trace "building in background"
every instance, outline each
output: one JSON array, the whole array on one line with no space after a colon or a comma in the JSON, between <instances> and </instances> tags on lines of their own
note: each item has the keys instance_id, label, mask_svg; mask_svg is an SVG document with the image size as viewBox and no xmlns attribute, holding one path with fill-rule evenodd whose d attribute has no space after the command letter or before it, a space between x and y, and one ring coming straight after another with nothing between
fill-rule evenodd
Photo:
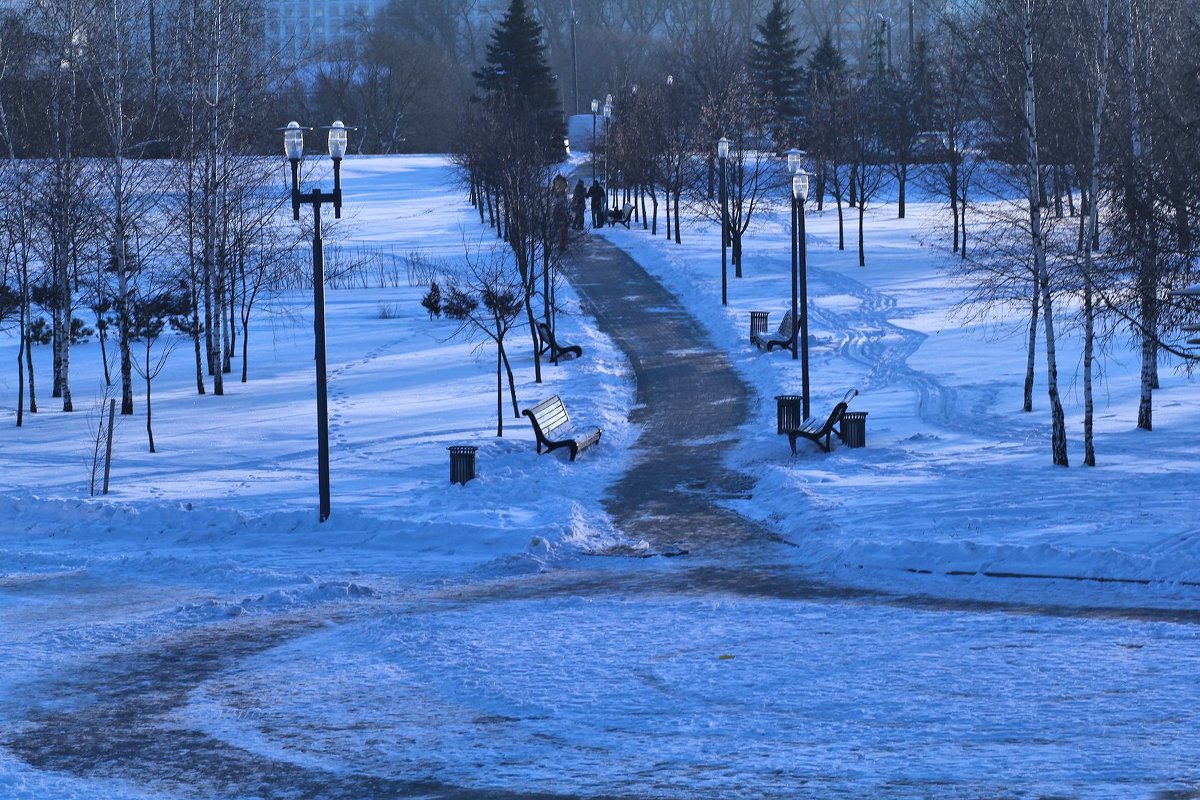
<instances>
[{"instance_id":1,"label":"building in background","mask_svg":"<svg viewBox=\"0 0 1200 800\"><path fill-rule=\"evenodd\" d=\"M350 38L362 31L367 20L386 5L387 0L263 0L264 32L268 48L273 52L298 60L309 58L321 58L323 53L334 52Z\"/></svg>"}]
</instances>

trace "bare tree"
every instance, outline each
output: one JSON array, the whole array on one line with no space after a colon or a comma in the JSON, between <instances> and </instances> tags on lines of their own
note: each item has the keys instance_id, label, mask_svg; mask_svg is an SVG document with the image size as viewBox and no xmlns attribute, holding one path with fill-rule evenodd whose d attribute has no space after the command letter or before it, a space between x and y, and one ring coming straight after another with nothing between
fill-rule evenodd
<instances>
[{"instance_id":1,"label":"bare tree","mask_svg":"<svg viewBox=\"0 0 1200 800\"><path fill-rule=\"evenodd\" d=\"M172 287L162 289L150 284L130 300L130 327L135 337L143 346L143 357L134 364L136 370L145 383L146 427L150 454L156 452L153 432L151 392L153 379L157 377L165 366L167 358L178 342L172 335L155 353L155 348L171 317L178 315L186 309L187 295Z\"/></svg>"},{"instance_id":2,"label":"bare tree","mask_svg":"<svg viewBox=\"0 0 1200 800\"><path fill-rule=\"evenodd\" d=\"M536 135L536 123L525 116L511 113L502 96L476 101L464 119L456 161L463 170L466 183L479 186L481 192L495 207L493 218L498 233L512 250L524 289L518 296L524 304L535 360L535 380L541 382L541 363L538 350L534 304L541 283L544 313L548 313L550 301L548 288L553 284L551 273L556 263L553 251L556 246L552 233L553 199L551 187L556 165L549 163Z\"/></svg>"},{"instance_id":3,"label":"bare tree","mask_svg":"<svg viewBox=\"0 0 1200 800\"><path fill-rule=\"evenodd\" d=\"M729 139L731 144L726 166L727 198L731 257L736 277L743 277L743 238L750 226L755 213L778 192L780 177L779 165L769 149L765 152L759 149L768 139L770 117L767 106L753 91L746 68L739 65L720 94L706 97L701 112L706 129L720 132ZM721 211L720 198L714 197L708 192L706 180L702 178L694 182L692 194L695 203L710 217L719 219Z\"/></svg>"},{"instance_id":4,"label":"bare tree","mask_svg":"<svg viewBox=\"0 0 1200 800\"><path fill-rule=\"evenodd\" d=\"M116 288L110 299L116 316L121 372L121 414L133 414L131 339L128 300L132 291L130 283L140 266L131 257L131 233L153 209L162 188L162 170L150 171L148 162L137 157L155 123L149 53L135 47L143 22L142 5L131 0L104 0L95 6L87 51L89 71L93 78L89 83L103 131L99 149L106 155L103 180L108 198L105 216L109 217L107 271L116 278Z\"/></svg>"},{"instance_id":5,"label":"bare tree","mask_svg":"<svg viewBox=\"0 0 1200 800\"><path fill-rule=\"evenodd\" d=\"M506 375L514 418L520 418L514 376L504 342L525 308L526 284L511 255L496 249L467 255L465 270L450 277L442 310L448 318L459 321L458 334L465 335L482 334L496 347L496 384L497 436L503 436L504 420L503 392Z\"/></svg>"},{"instance_id":6,"label":"bare tree","mask_svg":"<svg viewBox=\"0 0 1200 800\"><path fill-rule=\"evenodd\" d=\"M1053 464L1068 467L1064 414L1059 394L1053 295L1047 263L1039 188L1040 168L1039 160L1035 73L1034 29L1039 0L1016 0L1013 19L1019 25L1021 54L1024 71L1024 91L1027 191L1032 259L1040 288L1046 348L1048 394L1051 408L1052 430L1051 439Z\"/></svg>"},{"instance_id":7,"label":"bare tree","mask_svg":"<svg viewBox=\"0 0 1200 800\"><path fill-rule=\"evenodd\" d=\"M47 130L45 158L40 162L31 180L37 202L32 209L43 233L39 255L47 265L55 297L53 302L54 362L52 396L61 397L64 412L73 410L70 380L70 355L75 276L81 251L85 249L93 219L92 203L94 174L88 170L84 157L83 132L87 111L84 85L88 38L92 25L92 7L78 0L52 0L32 6L30 26L43 38L43 46L34 51L40 62L44 93L42 109Z\"/></svg>"},{"instance_id":8,"label":"bare tree","mask_svg":"<svg viewBox=\"0 0 1200 800\"><path fill-rule=\"evenodd\" d=\"M859 266L865 266L865 214L867 206L883 185L883 180L888 168L884 153L880 147L881 101L879 90L883 88L866 86L852 91L847 97L848 135L843 142L844 159L848 169L850 195L858 213L858 256Z\"/></svg>"}]
</instances>

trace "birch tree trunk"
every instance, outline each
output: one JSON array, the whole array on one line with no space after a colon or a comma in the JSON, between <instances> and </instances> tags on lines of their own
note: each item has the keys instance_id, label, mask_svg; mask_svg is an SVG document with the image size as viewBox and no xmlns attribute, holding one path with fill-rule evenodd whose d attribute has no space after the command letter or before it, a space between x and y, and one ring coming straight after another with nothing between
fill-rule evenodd
<instances>
[{"instance_id":1,"label":"birch tree trunk","mask_svg":"<svg viewBox=\"0 0 1200 800\"><path fill-rule=\"evenodd\" d=\"M1093 241L1090 235L1082 236L1084 243L1084 347L1083 358L1084 432L1085 465L1095 467L1093 381L1095 334L1095 314L1093 260ZM1100 37L1096 78L1096 100L1092 121L1092 146L1089 167L1089 179L1088 196L1093 199L1088 203L1087 226L1089 231L1097 225L1098 212L1095 200L1099 195L1099 178L1102 128L1107 89L1109 48L1109 0L1101 0Z\"/></svg>"},{"instance_id":2,"label":"birch tree trunk","mask_svg":"<svg viewBox=\"0 0 1200 800\"><path fill-rule=\"evenodd\" d=\"M1128 178L1129 208L1134 216L1133 223L1134 242L1138 252L1137 284L1141 346L1140 390L1137 427L1149 431L1153 429L1152 397L1156 374L1157 349L1155 342L1157 327L1157 306L1155 273L1157 262L1157 234L1147 202L1142 199L1139 186L1143 150L1140 103L1138 95L1136 39L1134 0L1126 0L1126 80L1128 87L1130 138L1132 157Z\"/></svg>"},{"instance_id":3,"label":"birch tree trunk","mask_svg":"<svg viewBox=\"0 0 1200 800\"><path fill-rule=\"evenodd\" d=\"M1022 7L1022 51L1024 71L1024 106L1025 116L1029 219L1033 262L1040 286L1046 347L1048 391L1052 420L1051 442L1053 464L1068 467L1064 414L1058 387L1057 363L1052 292L1047 262L1046 245L1043 228L1040 188L1040 173L1036 116L1036 98L1033 45L1035 0L1024 0Z\"/></svg>"},{"instance_id":4,"label":"birch tree trunk","mask_svg":"<svg viewBox=\"0 0 1200 800\"><path fill-rule=\"evenodd\" d=\"M1023 399L1023 409L1027 414L1033 411L1033 392L1035 379L1037 331L1040 312L1040 285L1037 274L1034 274L1030 302L1031 309L1027 340L1027 355Z\"/></svg>"}]
</instances>

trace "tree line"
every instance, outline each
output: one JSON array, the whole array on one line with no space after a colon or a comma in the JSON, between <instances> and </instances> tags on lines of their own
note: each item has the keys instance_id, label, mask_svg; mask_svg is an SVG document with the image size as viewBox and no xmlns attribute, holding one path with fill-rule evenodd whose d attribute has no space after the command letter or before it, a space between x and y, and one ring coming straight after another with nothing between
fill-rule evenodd
<instances>
[{"instance_id":1,"label":"tree line","mask_svg":"<svg viewBox=\"0 0 1200 800\"><path fill-rule=\"evenodd\" d=\"M279 181L279 158L262 158L264 134L279 124L269 117L278 93L268 56L261 51L261 11L245 0L154 0L148 5L127 0L48 0L0 16L0 323L15 330L19 344L17 426L40 406L31 346L46 340L53 350L50 394L72 412L71 351L83 335L98 337L106 385L119 384L121 414L134 412L135 374L144 382L149 445L154 448L149 410L151 381L163 364L152 351L167 328L189 335L193 348L197 392L220 395L240 344L244 382L251 306L290 269L295 238L277 213L286 196Z\"/></svg>"},{"instance_id":2,"label":"tree line","mask_svg":"<svg viewBox=\"0 0 1200 800\"><path fill-rule=\"evenodd\" d=\"M865 212L894 185L902 218L912 181L944 198L949 211L947 237L973 308L1027 308L1025 407L1033 410L1032 388L1039 359L1049 385L1054 463L1067 464L1055 332L1068 325L1084 331L1085 461L1093 464L1092 383L1121 334L1133 336L1141 363L1138 426L1153 428L1153 393L1164 356L1191 357L1183 342L1195 312L1172 292L1195 281L1199 32L1199 0L972 0L938 8L924 2L852 3L830 0L603 0L512 0L500 21L490 25L479 0L396 0L359 26L357 43L294 65L266 50L261 9L249 0L47 0L0 18L0 315L22 341L19 407L37 408L29 344L48 332L55 352L51 392L70 410L70 347L85 327L115 348L123 411L132 412L133 345L146 327L134 311L152 308L192 339L198 392L219 394L262 288L289 270L297 232L280 226L276 127L288 118L345 119L363 128L351 148L362 153L453 148L472 201L512 254L519 305L536 351L535 318L552 318L559 193L549 189L560 162L565 115L611 93L614 112L602 145L611 190L635 206L638 224L657 234L661 199L665 235L681 242L684 211L718 219L716 139L728 138L729 238L735 272L743 273L742 245L759 210L787 197L780 153L793 146L805 151L813 179L812 203L837 206L841 248L855 225L859 264L866 264Z\"/></svg>"}]
</instances>

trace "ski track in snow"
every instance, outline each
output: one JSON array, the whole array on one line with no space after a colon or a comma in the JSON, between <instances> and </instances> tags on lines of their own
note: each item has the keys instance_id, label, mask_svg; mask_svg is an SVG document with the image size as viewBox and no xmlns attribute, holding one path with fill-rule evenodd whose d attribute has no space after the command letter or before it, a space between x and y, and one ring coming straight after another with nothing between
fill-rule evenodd
<instances>
[{"instance_id":1,"label":"ski track in snow","mask_svg":"<svg viewBox=\"0 0 1200 800\"><path fill-rule=\"evenodd\" d=\"M876 291L856 280L829 270L810 269L810 280L814 277L834 294L850 295L859 301L857 313L842 312L810 302L812 318L827 330L840 330L846 332L835 345L836 354L868 369L868 377L859 392L864 393L900 385L916 391L918 416L931 426L998 441L1012 441L1012 429L1002 418L988 413L985 398L972 403L970 409L960 409L960 393L926 372L909 366L908 360L927 339L927 335L891 322L898 302L893 297Z\"/></svg>"}]
</instances>

